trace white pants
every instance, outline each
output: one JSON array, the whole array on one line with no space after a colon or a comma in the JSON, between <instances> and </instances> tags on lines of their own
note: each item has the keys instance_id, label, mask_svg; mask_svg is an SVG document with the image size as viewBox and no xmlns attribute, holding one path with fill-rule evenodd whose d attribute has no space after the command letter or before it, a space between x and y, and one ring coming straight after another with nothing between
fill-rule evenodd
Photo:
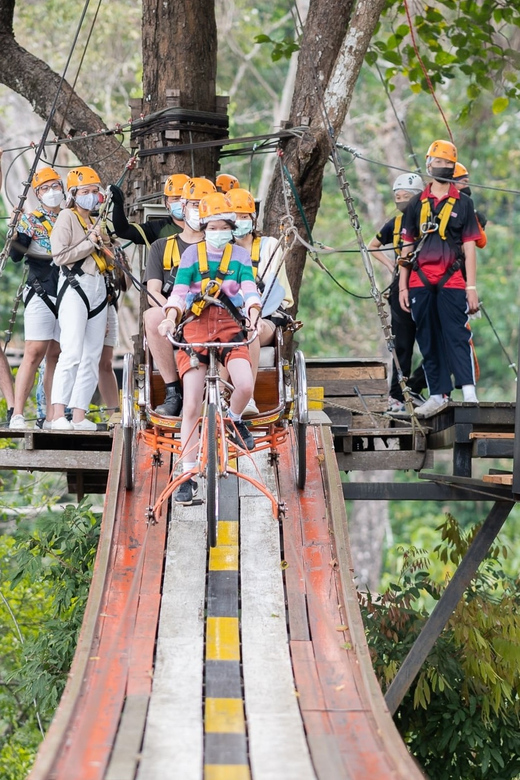
<instances>
[{"instance_id":1,"label":"white pants","mask_svg":"<svg viewBox=\"0 0 520 780\"><path fill-rule=\"evenodd\" d=\"M54 375L52 390L52 403L87 410L97 385L99 372L99 363L103 347L107 322L107 305L94 318L88 319L87 309L81 297L72 287L68 286L61 301L58 314L61 332L60 342L61 351ZM104 277L96 272L95 277L87 274L77 278L89 301L91 312L107 298ZM60 273L58 292L66 279Z\"/></svg>"},{"instance_id":2,"label":"white pants","mask_svg":"<svg viewBox=\"0 0 520 780\"><path fill-rule=\"evenodd\" d=\"M107 308L107 319L106 330L104 340L104 346L115 347L118 345L119 326L118 323L118 313L114 305L109 305Z\"/></svg>"}]
</instances>

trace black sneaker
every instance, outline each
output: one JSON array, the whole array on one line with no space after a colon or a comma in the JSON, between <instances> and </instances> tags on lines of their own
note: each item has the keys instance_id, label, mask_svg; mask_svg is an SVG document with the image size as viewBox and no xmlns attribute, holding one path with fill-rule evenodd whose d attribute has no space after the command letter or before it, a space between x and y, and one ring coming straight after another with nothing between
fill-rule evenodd
<instances>
[{"instance_id":1,"label":"black sneaker","mask_svg":"<svg viewBox=\"0 0 520 780\"><path fill-rule=\"evenodd\" d=\"M175 503L185 505L191 505L198 489L198 485L196 481L191 478L181 484L175 493L174 498Z\"/></svg>"},{"instance_id":2,"label":"black sneaker","mask_svg":"<svg viewBox=\"0 0 520 780\"><path fill-rule=\"evenodd\" d=\"M159 405L155 408L155 412L163 416L174 417L179 415L182 408L183 399L181 394L174 388L167 388L164 403Z\"/></svg>"},{"instance_id":3,"label":"black sneaker","mask_svg":"<svg viewBox=\"0 0 520 780\"><path fill-rule=\"evenodd\" d=\"M227 426L229 440L238 447L242 449L253 450L255 446L255 442L252 434L245 423L241 420Z\"/></svg>"},{"instance_id":4,"label":"black sneaker","mask_svg":"<svg viewBox=\"0 0 520 780\"><path fill-rule=\"evenodd\" d=\"M14 407L12 407L7 409L7 414L6 418L7 426L9 426L10 422L14 412Z\"/></svg>"}]
</instances>

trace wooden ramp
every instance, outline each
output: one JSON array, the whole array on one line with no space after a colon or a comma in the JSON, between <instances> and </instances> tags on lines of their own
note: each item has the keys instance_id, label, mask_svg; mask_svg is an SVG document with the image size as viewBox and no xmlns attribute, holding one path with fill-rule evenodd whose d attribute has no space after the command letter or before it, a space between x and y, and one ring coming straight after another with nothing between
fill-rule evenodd
<instances>
[{"instance_id":1,"label":"wooden ramp","mask_svg":"<svg viewBox=\"0 0 520 780\"><path fill-rule=\"evenodd\" d=\"M280 449L279 461L271 467L265 452L239 459L239 470L261 478L287 505L282 525L272 517L271 503L250 483L230 477L222 486L218 545L208 555L204 503L163 513L155 525L146 525L147 509L168 479L169 463L158 466L153 482L149 450L141 443L138 452L136 490L126 494L121 481L122 432L116 427L100 545L85 618L69 682L29 778L33 780L157 780L168 777L190 780L290 780L413 780L422 776L398 735L373 673L353 582L342 488L329 426L310 425L307 434L308 484L303 492L295 487L294 441L290 437Z\"/></svg>"}]
</instances>

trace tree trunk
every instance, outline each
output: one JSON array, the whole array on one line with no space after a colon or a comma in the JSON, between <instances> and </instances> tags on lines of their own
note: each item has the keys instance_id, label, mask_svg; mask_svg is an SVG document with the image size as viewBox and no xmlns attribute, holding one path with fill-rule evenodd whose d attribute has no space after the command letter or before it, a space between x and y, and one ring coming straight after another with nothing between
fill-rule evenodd
<instances>
[{"instance_id":1,"label":"tree trunk","mask_svg":"<svg viewBox=\"0 0 520 780\"><path fill-rule=\"evenodd\" d=\"M144 0L142 22L143 72L143 97L141 111L146 116L162 110L169 105L189 111L216 112L224 109L225 101L216 98L217 36L214 3L207 0L178 0L174 3ZM134 178L138 178L141 195L160 190L165 178L175 172L182 172L190 175L214 178L218 161L218 148L214 147L199 150L160 154L144 158ZM163 148L170 144L196 143L215 139L210 122L193 122L199 130L201 124L208 124L208 132L167 128L157 125L146 130L142 145L143 149Z\"/></svg>"},{"instance_id":2,"label":"tree trunk","mask_svg":"<svg viewBox=\"0 0 520 780\"><path fill-rule=\"evenodd\" d=\"M47 121L50 114L60 81L60 76L52 71L45 63L20 46L15 40L13 26L13 14L16 0L0 0L0 82L4 84L28 100L37 114ZM117 180L124 170L129 155L115 136L102 134L92 138L80 139L67 145L83 164L95 167L104 183ZM62 137L69 135L76 136L87 135L108 129L94 112L72 90L69 84L65 81L62 86L51 126L53 133Z\"/></svg>"},{"instance_id":3,"label":"tree trunk","mask_svg":"<svg viewBox=\"0 0 520 780\"><path fill-rule=\"evenodd\" d=\"M356 80L376 24L384 5L384 0L359 0L354 11L354 3L343 0L311 0L299 56L299 64L290 117L292 128L305 127L302 136L282 143L283 161L289 172L299 196L308 224L312 230L320 203L324 168L330 152L330 140L325 122L329 123L335 136L339 133L350 104ZM282 181L279 165L275 171L267 197L265 210L268 217L263 225L267 233L276 234L280 220L286 211L284 192L288 200L290 212L296 226L303 237L307 238L302 217L298 210L294 196L286 182ZM294 297L296 311L305 262L306 249L297 245L287 257L287 270Z\"/></svg>"}]
</instances>

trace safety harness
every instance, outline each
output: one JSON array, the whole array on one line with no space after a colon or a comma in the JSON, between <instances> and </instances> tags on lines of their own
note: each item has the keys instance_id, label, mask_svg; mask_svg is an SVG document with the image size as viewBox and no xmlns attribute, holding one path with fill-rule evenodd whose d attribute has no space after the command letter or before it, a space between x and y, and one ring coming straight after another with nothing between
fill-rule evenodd
<instances>
[{"instance_id":1,"label":"safety harness","mask_svg":"<svg viewBox=\"0 0 520 780\"><path fill-rule=\"evenodd\" d=\"M438 214L432 215L430 201L427 196L421 201L420 222L420 240L409 260L399 261L399 264L410 267L417 273L423 284L428 290L436 292L442 288L456 271L461 269L464 275L464 255L460 246L456 244L447 229L450 216L457 198L450 196L444 204ZM438 282L434 284L429 281L419 265L419 254L429 234L438 232L441 238L447 242L455 256L455 261L451 264Z\"/></svg>"},{"instance_id":2,"label":"safety harness","mask_svg":"<svg viewBox=\"0 0 520 780\"><path fill-rule=\"evenodd\" d=\"M228 297L221 294L221 286L228 271L232 253L232 245L228 243L225 247L221 260L214 279L211 278L209 268L207 250L205 242L200 242L197 246L199 271L201 278L201 293L197 295L192 304L191 310L196 316L200 316L208 302L204 298L205 295L215 298L219 298L224 305L227 305L224 299Z\"/></svg>"},{"instance_id":3,"label":"safety harness","mask_svg":"<svg viewBox=\"0 0 520 780\"><path fill-rule=\"evenodd\" d=\"M170 272L168 277L162 288L162 292L165 296L169 294L173 288L178 267L180 263L181 257L177 239L177 233L175 235L168 237L165 244L163 256L163 269Z\"/></svg>"},{"instance_id":4,"label":"safety harness","mask_svg":"<svg viewBox=\"0 0 520 780\"><path fill-rule=\"evenodd\" d=\"M393 245L394 251L397 257L400 257L401 253L401 231L403 215L404 214L400 213L395 217L394 223L393 234Z\"/></svg>"},{"instance_id":5,"label":"safety harness","mask_svg":"<svg viewBox=\"0 0 520 780\"><path fill-rule=\"evenodd\" d=\"M92 310L87 296L80 284L78 278L85 274L82 268L84 260L79 260L70 268L64 265L61 269L65 277L64 282L59 290L56 302L56 310L58 311L66 289L70 286L77 292L85 305L87 310L87 318L91 319L98 315L109 303L108 293L102 302ZM95 251L88 255L93 257L101 274L105 275L105 283L108 281L107 271L111 271L115 266L109 263L104 256ZM75 209L71 209L78 219L87 235L89 229L85 221Z\"/></svg>"},{"instance_id":6,"label":"safety harness","mask_svg":"<svg viewBox=\"0 0 520 780\"><path fill-rule=\"evenodd\" d=\"M27 307L30 301L34 297L35 293L46 305L56 318L57 316L57 309L50 297L43 287L42 282L36 277L29 279L27 283L29 290L24 302L24 306ZM42 211L35 211L34 210L33 215L42 225L50 236L53 226Z\"/></svg>"}]
</instances>

